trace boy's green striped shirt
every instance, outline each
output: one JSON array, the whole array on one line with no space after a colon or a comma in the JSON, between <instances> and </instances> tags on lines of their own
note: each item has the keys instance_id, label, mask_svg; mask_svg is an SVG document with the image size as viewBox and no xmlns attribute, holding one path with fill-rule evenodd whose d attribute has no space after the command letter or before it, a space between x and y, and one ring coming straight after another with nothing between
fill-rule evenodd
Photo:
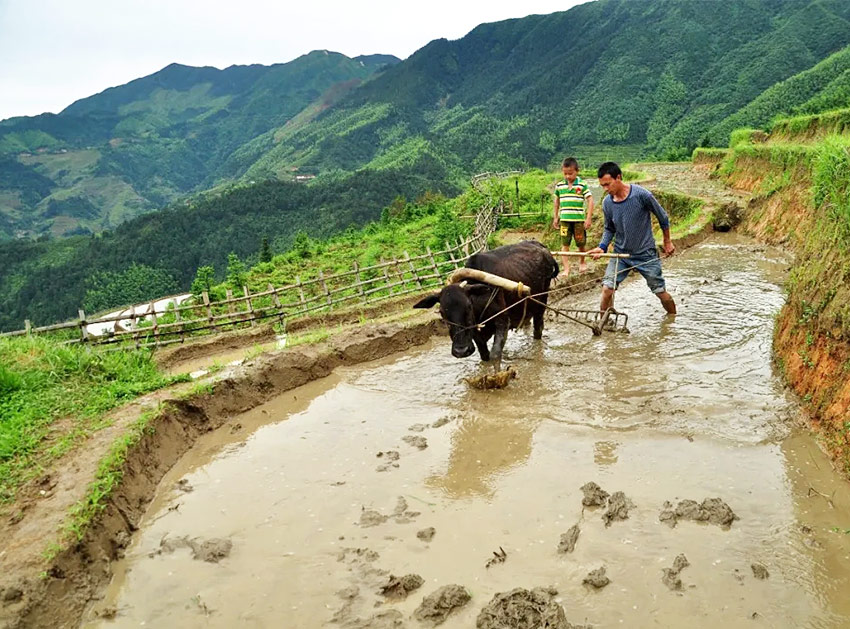
<instances>
[{"instance_id":1,"label":"boy's green striped shirt","mask_svg":"<svg viewBox=\"0 0 850 629\"><path fill-rule=\"evenodd\" d=\"M585 200L591 196L591 191L583 179L577 176L571 185L564 180L557 183L555 187L555 192L558 196L560 217L560 221L581 221L585 220Z\"/></svg>"}]
</instances>

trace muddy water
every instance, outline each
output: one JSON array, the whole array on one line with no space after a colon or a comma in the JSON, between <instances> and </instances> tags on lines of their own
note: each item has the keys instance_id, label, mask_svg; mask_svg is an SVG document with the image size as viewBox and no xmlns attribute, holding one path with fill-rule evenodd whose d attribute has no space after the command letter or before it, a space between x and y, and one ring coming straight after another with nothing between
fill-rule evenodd
<instances>
[{"instance_id":1,"label":"muddy water","mask_svg":"<svg viewBox=\"0 0 850 629\"><path fill-rule=\"evenodd\" d=\"M679 301L680 316L669 322L640 279L627 282L617 294L617 306L630 314L631 333L594 338L587 329L565 322L549 322L541 344L522 333L511 336L505 353L520 375L506 391L472 391L460 380L481 368L473 359L454 360L444 339L415 352L349 370L285 394L207 437L166 476L104 599L89 610L84 627L378 627L372 615L398 609L407 628L425 626L411 616L425 595L448 583L464 585L473 600L448 618L444 627L470 627L494 594L518 587L554 586L569 621L603 627L850 627L850 495L810 438L792 428L797 410L770 368L771 319L782 303L780 283L788 263L782 254L734 236L718 236L664 264L669 289ZM658 519L665 501L723 499L740 518L728 528L683 520L673 529ZM622 490L635 505L625 520L602 523L603 507L582 507L580 486L593 480L610 493ZM194 559L189 545L167 543L187 536L197 543L219 537L233 542L229 555L214 563ZM387 601L377 592L389 575L420 574L425 584L403 600ZM682 553L690 564L681 571L682 591L670 591L661 576ZM599 591L581 583L589 571L604 566L611 583ZM581 530L573 553L558 554L560 536L577 523ZM578 307L595 305L596 293L570 299ZM757 580L750 564L766 567L770 577ZM425 450L403 440L410 435L427 439ZM431 542L417 538L418 530L435 528ZM110 621L94 615L107 607L118 614ZM484 567L501 547L505 561Z\"/></svg>"}]
</instances>

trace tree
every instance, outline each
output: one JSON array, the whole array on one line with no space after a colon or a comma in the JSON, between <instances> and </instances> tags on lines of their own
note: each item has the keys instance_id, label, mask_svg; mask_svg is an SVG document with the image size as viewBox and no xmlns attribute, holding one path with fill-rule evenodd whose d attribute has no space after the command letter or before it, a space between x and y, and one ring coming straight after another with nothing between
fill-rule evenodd
<instances>
[{"instance_id":1,"label":"tree","mask_svg":"<svg viewBox=\"0 0 850 629\"><path fill-rule=\"evenodd\" d=\"M259 261L264 263L267 262L271 262L272 258L272 253L268 237L264 236L262 240L259 256Z\"/></svg>"},{"instance_id":2,"label":"tree","mask_svg":"<svg viewBox=\"0 0 850 629\"><path fill-rule=\"evenodd\" d=\"M209 294L215 281L215 271L213 265L205 265L198 268L194 279L191 285L191 291L195 296L199 296L205 291Z\"/></svg>"},{"instance_id":3,"label":"tree","mask_svg":"<svg viewBox=\"0 0 850 629\"><path fill-rule=\"evenodd\" d=\"M241 261L236 253L232 252L228 255L226 278L227 283L234 289L240 289L247 284L247 272L244 263Z\"/></svg>"}]
</instances>

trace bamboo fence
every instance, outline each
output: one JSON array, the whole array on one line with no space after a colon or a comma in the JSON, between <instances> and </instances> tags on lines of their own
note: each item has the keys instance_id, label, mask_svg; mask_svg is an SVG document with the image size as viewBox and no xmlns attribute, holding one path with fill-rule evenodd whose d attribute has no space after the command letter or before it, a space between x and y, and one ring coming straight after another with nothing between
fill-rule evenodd
<instances>
[{"instance_id":1,"label":"bamboo fence","mask_svg":"<svg viewBox=\"0 0 850 629\"><path fill-rule=\"evenodd\" d=\"M320 269L315 277L303 279L299 276L293 284L277 287L269 284L266 290L252 293L244 286L241 295L235 295L228 289L225 300L211 301L206 291L185 305L156 307L157 300L151 301L146 312L114 315L89 319L83 309L79 310L77 320L34 328L27 319L24 329L0 334L0 337L62 332L70 337L66 343L79 343L141 347L157 347L185 341L196 336L255 326L268 319L276 319L283 325L288 320L327 312L345 305L366 305L443 285L448 278L470 255L486 249L489 236L495 231L500 213L505 207L501 204L488 204L476 214L472 235L455 243L446 242L444 249L434 252L428 246L423 254L411 256L405 251L402 257L362 267L355 261L350 270L325 276ZM89 333L89 325L113 323L115 328L101 335Z\"/></svg>"}]
</instances>

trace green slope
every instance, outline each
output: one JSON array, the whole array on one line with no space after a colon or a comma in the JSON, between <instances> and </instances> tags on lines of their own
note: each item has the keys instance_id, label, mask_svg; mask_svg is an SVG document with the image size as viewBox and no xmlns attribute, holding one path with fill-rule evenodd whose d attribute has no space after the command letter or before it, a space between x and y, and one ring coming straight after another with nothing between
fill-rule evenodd
<instances>
[{"instance_id":1,"label":"green slope","mask_svg":"<svg viewBox=\"0 0 850 629\"><path fill-rule=\"evenodd\" d=\"M245 167L230 159L236 149L293 118L336 85L355 86L379 69L398 60L380 55L351 59L337 53L316 51L288 63L269 66L235 66L222 70L171 65L154 74L76 102L57 115L47 114L31 118L16 118L0 122L0 213L14 229L33 234L51 231L57 236L70 230L100 231L141 213L161 207L181 195L211 187L217 181L239 175ZM74 198L74 207L93 206L97 212L62 212L57 203Z\"/></svg>"}]
</instances>

